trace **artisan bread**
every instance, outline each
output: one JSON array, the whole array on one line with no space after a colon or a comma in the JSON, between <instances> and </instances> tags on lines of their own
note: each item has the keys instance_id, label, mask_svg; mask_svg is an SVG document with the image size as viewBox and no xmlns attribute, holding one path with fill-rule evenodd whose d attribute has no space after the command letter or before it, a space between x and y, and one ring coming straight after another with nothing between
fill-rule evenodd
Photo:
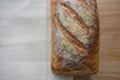
<instances>
[{"instance_id":1,"label":"artisan bread","mask_svg":"<svg viewBox=\"0 0 120 80\"><path fill-rule=\"evenodd\" d=\"M52 56L51 67L53 72L57 74L66 75L71 75L69 74L76 75L80 75L93 74L97 72L98 70L98 63L99 39L99 26L98 13L96 4L96 0L51 0L51 5L52 23Z\"/></svg>"}]
</instances>

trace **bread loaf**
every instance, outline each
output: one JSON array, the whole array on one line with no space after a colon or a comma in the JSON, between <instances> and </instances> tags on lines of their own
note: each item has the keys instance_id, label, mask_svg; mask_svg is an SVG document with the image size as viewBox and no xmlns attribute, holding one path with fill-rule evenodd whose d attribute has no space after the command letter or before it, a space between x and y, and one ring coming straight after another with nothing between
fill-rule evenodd
<instances>
[{"instance_id":1,"label":"bread loaf","mask_svg":"<svg viewBox=\"0 0 120 80\"><path fill-rule=\"evenodd\" d=\"M99 26L98 13L96 4L96 0L51 0L51 5L52 23L52 59L51 63L52 71L57 74L68 75L70 74L75 75L95 74L98 70L98 60L99 42Z\"/></svg>"}]
</instances>

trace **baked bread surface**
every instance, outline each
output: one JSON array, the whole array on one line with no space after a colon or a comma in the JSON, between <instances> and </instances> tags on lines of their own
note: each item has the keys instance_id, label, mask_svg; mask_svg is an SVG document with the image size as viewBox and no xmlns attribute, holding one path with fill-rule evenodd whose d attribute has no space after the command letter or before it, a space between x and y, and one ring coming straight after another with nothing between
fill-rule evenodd
<instances>
[{"instance_id":1,"label":"baked bread surface","mask_svg":"<svg viewBox=\"0 0 120 80\"><path fill-rule=\"evenodd\" d=\"M97 8L96 4L96 0L51 0L51 5L52 23L52 56L51 67L53 72L57 74L67 75L69 74L76 75L93 74L97 72L98 70L98 60L99 42L99 25Z\"/></svg>"}]
</instances>

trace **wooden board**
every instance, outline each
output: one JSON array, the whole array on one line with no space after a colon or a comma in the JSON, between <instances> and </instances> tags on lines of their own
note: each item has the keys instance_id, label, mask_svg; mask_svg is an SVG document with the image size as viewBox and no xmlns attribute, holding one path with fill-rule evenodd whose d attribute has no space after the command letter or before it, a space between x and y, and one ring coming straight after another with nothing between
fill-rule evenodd
<instances>
[{"instance_id":1,"label":"wooden board","mask_svg":"<svg viewBox=\"0 0 120 80\"><path fill-rule=\"evenodd\" d=\"M100 22L100 31L101 37L100 54L100 64L99 73L95 75L90 77L88 76L87 78L81 77L74 77L74 80L120 80L120 0L97 0L99 12Z\"/></svg>"}]
</instances>

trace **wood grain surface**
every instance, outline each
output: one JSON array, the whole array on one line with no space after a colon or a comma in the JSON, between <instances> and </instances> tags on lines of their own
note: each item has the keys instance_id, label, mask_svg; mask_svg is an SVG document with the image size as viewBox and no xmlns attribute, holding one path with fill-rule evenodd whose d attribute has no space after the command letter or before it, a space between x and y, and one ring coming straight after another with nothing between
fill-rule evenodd
<instances>
[{"instance_id":1,"label":"wood grain surface","mask_svg":"<svg viewBox=\"0 0 120 80\"><path fill-rule=\"evenodd\" d=\"M90 77L91 76L74 77L74 80L120 80L120 0L97 0L99 12L100 24L100 33L101 37L100 42L101 42L100 49L100 62L99 73Z\"/></svg>"}]
</instances>

